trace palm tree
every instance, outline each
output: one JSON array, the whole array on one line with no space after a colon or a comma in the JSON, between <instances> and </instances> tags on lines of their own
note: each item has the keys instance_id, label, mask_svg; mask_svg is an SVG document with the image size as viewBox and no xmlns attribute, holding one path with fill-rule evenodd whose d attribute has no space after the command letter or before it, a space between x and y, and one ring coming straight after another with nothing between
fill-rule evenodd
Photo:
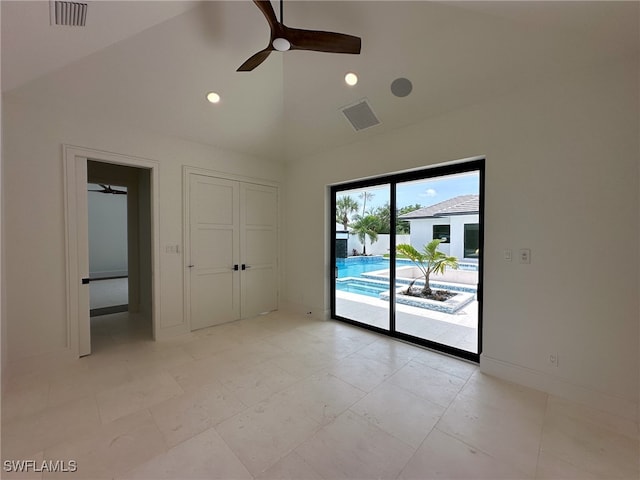
<instances>
[{"instance_id":1,"label":"palm tree","mask_svg":"<svg viewBox=\"0 0 640 480\"><path fill-rule=\"evenodd\" d=\"M363 204L362 213L361 217L364 218L366 214L366 207L367 201L373 199L374 195L375 194L364 191L363 192L359 194L359 198L363 199Z\"/></svg>"},{"instance_id":2,"label":"palm tree","mask_svg":"<svg viewBox=\"0 0 640 480\"><path fill-rule=\"evenodd\" d=\"M425 285L421 293L426 296L431 295L432 291L430 287L430 273L442 274L447 267L458 269L458 263L457 258L453 256L449 256L442 252L437 250L441 240L439 239L434 239L423 247L423 251L419 252L411 244L400 244L396 246L397 252L404 255L416 264L424 276L425 281ZM410 284L406 292L409 293L414 283L417 279L414 279Z\"/></svg>"},{"instance_id":3,"label":"palm tree","mask_svg":"<svg viewBox=\"0 0 640 480\"><path fill-rule=\"evenodd\" d=\"M370 211L370 214L376 216L378 220L378 227L377 234L386 234L390 233L390 219L391 215L390 210L390 205L388 201L382 206L380 206Z\"/></svg>"},{"instance_id":4,"label":"palm tree","mask_svg":"<svg viewBox=\"0 0 640 480\"><path fill-rule=\"evenodd\" d=\"M349 221L349 214L356 212L359 208L359 204L357 200L348 195L339 197L336 201L336 222L343 225L344 230L347 230Z\"/></svg>"},{"instance_id":5,"label":"palm tree","mask_svg":"<svg viewBox=\"0 0 640 480\"><path fill-rule=\"evenodd\" d=\"M410 222L406 220L400 220L398 217L396 225L396 234L410 234ZM415 205L411 205L403 207L398 210L397 217L416 210L422 208L422 206L416 203Z\"/></svg>"},{"instance_id":6,"label":"palm tree","mask_svg":"<svg viewBox=\"0 0 640 480\"><path fill-rule=\"evenodd\" d=\"M352 233L356 234L363 245L363 255L366 255L366 238L368 237L373 244L377 240L378 236L377 231L379 227L378 218L373 215L369 215L362 217L358 217L356 222L351 225Z\"/></svg>"}]
</instances>

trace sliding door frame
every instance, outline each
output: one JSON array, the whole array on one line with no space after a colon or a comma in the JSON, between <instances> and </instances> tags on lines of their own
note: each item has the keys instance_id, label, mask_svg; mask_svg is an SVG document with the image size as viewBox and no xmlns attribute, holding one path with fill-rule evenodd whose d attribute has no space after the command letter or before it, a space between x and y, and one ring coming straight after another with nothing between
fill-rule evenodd
<instances>
[{"instance_id":1,"label":"sliding door frame","mask_svg":"<svg viewBox=\"0 0 640 480\"><path fill-rule=\"evenodd\" d=\"M483 301L484 257L484 228L485 158L471 160L393 174L345 183L335 184L330 187L330 227L330 253L331 257L329 277L330 281L330 298L331 318L435 350L478 363L482 352L483 336ZM395 288L396 276L396 225L397 221L396 188L398 183L442 177L475 171L479 172L479 247L477 297L478 305L478 338L477 353L472 352L400 332L396 330ZM390 189L390 233L390 271L389 330L370 325L351 319L336 315L336 279L337 275L336 258L336 224L335 220L336 202L336 194L342 191L378 186L388 184Z\"/></svg>"}]
</instances>

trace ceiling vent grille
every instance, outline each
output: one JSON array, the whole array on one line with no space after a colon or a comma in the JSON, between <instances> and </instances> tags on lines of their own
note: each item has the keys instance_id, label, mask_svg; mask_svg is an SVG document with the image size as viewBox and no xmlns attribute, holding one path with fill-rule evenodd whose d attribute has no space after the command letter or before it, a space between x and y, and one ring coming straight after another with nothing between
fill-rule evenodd
<instances>
[{"instance_id":1,"label":"ceiling vent grille","mask_svg":"<svg viewBox=\"0 0 640 480\"><path fill-rule=\"evenodd\" d=\"M87 3L83 3L64 1L56 1L50 0L50 20L52 25L77 26L85 26L86 22L87 8Z\"/></svg>"},{"instance_id":2,"label":"ceiling vent grille","mask_svg":"<svg viewBox=\"0 0 640 480\"><path fill-rule=\"evenodd\" d=\"M381 123L372 110L367 100L364 99L354 104L342 108L342 112L355 130L360 131L372 127Z\"/></svg>"}]
</instances>

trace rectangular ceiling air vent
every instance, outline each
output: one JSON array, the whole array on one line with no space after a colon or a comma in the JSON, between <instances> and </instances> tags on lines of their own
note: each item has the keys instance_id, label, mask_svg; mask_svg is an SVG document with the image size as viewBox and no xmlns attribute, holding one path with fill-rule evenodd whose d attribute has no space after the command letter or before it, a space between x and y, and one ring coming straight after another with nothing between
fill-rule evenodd
<instances>
[{"instance_id":1,"label":"rectangular ceiling air vent","mask_svg":"<svg viewBox=\"0 0 640 480\"><path fill-rule=\"evenodd\" d=\"M50 19L51 25L78 26L85 26L86 22L87 7L87 3L83 3L64 1L58 1L50 0Z\"/></svg>"},{"instance_id":2,"label":"rectangular ceiling air vent","mask_svg":"<svg viewBox=\"0 0 640 480\"><path fill-rule=\"evenodd\" d=\"M356 131L360 131L372 127L381 123L372 110L366 98L356 103L342 108L342 112Z\"/></svg>"}]
</instances>

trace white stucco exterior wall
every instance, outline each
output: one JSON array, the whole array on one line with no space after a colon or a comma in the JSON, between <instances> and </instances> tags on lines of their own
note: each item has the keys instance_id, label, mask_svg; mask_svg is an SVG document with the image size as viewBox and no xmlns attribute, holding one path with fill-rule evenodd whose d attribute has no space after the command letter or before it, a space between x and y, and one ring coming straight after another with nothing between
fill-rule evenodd
<instances>
[{"instance_id":1,"label":"white stucco exterior wall","mask_svg":"<svg viewBox=\"0 0 640 480\"><path fill-rule=\"evenodd\" d=\"M464 259L464 224L475 224L479 223L479 215L475 214L473 215L458 215L449 217L429 218L409 220L411 225L410 242L412 246L421 251L424 245L433 240L433 225L450 225L450 243L440 243L439 250L448 255L456 256L459 260Z\"/></svg>"}]
</instances>

